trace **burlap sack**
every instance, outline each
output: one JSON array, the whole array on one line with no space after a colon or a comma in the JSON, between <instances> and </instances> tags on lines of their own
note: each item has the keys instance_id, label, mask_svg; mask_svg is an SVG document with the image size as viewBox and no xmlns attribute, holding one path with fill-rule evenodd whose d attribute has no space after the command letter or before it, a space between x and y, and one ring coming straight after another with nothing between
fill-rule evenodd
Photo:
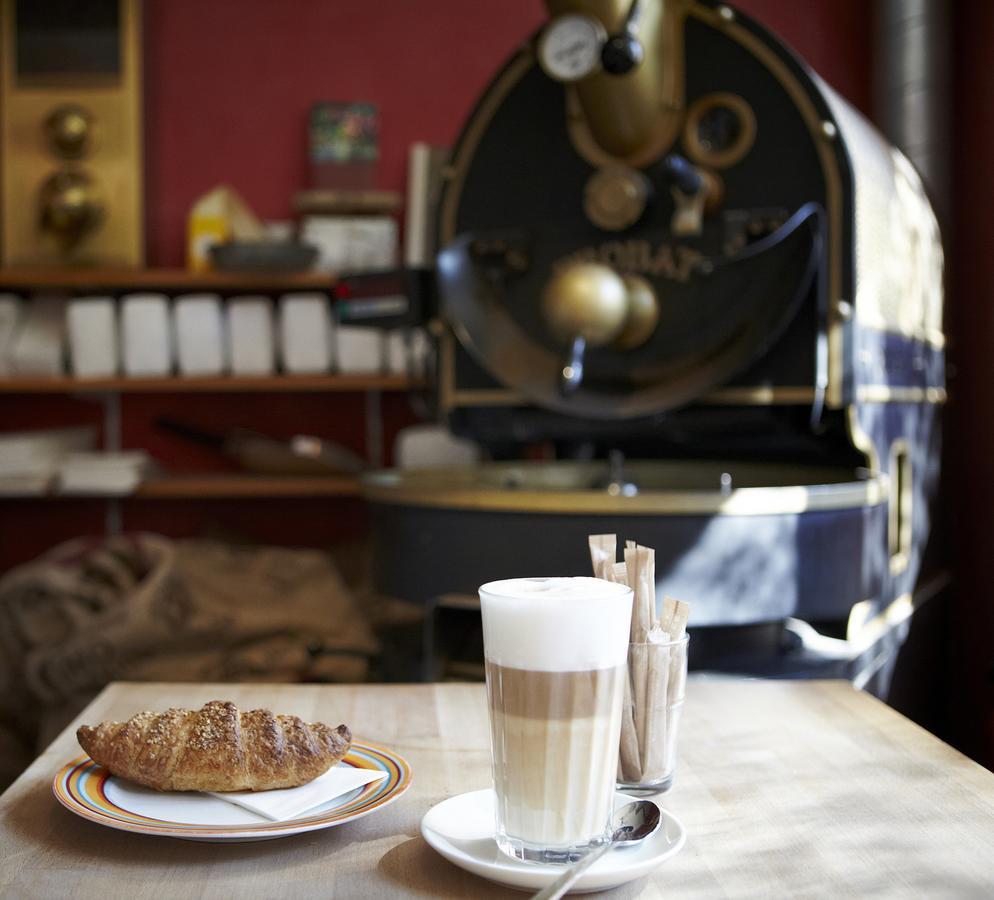
<instances>
[{"instance_id":1,"label":"burlap sack","mask_svg":"<svg viewBox=\"0 0 994 900\"><path fill-rule=\"evenodd\" d=\"M369 656L377 651L376 639L330 559L319 551L276 548L244 548L197 541L174 542L159 536L139 534L98 540L81 539L64 544L0 578L0 728L13 729L15 743L33 745L46 740L110 680L219 681L361 681L366 675Z\"/></svg>"}]
</instances>

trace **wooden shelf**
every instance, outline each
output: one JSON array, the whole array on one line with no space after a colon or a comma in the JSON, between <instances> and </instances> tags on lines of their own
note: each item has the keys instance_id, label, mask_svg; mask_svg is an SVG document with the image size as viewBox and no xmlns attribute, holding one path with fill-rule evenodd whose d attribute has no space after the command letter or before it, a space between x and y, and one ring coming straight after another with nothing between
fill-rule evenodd
<instances>
[{"instance_id":1,"label":"wooden shelf","mask_svg":"<svg viewBox=\"0 0 994 900\"><path fill-rule=\"evenodd\" d=\"M11 377L0 379L0 394L71 393L182 393L276 392L294 393L385 391L396 392L420 388L422 384L402 375L327 374L323 375L294 375L191 377L79 379L66 377Z\"/></svg>"},{"instance_id":2,"label":"wooden shelf","mask_svg":"<svg viewBox=\"0 0 994 900\"><path fill-rule=\"evenodd\" d=\"M383 190L349 190L316 188L297 192L293 199L295 211L305 215L396 214L403 206L403 197L399 192Z\"/></svg>"},{"instance_id":3,"label":"wooden shelf","mask_svg":"<svg viewBox=\"0 0 994 900\"><path fill-rule=\"evenodd\" d=\"M216 499L356 497L360 495L359 480L346 476L273 476L238 473L207 473L171 474L148 479L134 493L122 495L101 493L85 494L81 493L65 494L56 493L0 495L6 500L85 500L89 499L150 500L182 499L187 500Z\"/></svg>"},{"instance_id":4,"label":"wooden shelf","mask_svg":"<svg viewBox=\"0 0 994 900\"><path fill-rule=\"evenodd\" d=\"M30 291L52 289L88 292L102 290L116 293L140 290L160 290L166 292L179 292L207 290L229 293L237 292L330 291L335 283L335 277L328 273L308 272L222 272L218 271L196 272L183 269L32 267L19 267L0 268L0 290Z\"/></svg>"},{"instance_id":5,"label":"wooden shelf","mask_svg":"<svg viewBox=\"0 0 994 900\"><path fill-rule=\"evenodd\" d=\"M145 481L131 497L142 499L268 498L347 497L360 496L359 480L350 477L316 476L267 476L236 473L230 474L203 474L169 475Z\"/></svg>"}]
</instances>

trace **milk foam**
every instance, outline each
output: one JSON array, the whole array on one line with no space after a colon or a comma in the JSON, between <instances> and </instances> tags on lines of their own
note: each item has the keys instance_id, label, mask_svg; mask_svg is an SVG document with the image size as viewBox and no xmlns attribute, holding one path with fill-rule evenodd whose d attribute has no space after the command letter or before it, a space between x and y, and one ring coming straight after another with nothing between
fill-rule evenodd
<instances>
[{"instance_id":1,"label":"milk foam","mask_svg":"<svg viewBox=\"0 0 994 900\"><path fill-rule=\"evenodd\" d=\"M541 671L579 671L624 665L627 659L632 603L632 591L626 586L590 577L510 578L485 584L480 589L486 659L498 665Z\"/></svg>"}]
</instances>

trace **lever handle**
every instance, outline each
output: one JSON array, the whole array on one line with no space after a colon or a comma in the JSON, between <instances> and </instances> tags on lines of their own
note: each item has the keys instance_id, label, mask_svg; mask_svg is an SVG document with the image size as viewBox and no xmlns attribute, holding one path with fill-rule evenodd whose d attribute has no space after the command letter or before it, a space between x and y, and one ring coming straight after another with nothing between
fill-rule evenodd
<instances>
[{"instance_id":1,"label":"lever handle","mask_svg":"<svg viewBox=\"0 0 994 900\"><path fill-rule=\"evenodd\" d=\"M631 71L642 62L644 55L644 48L638 36L639 25L642 9L642 0L633 0L620 32L609 37L602 48L601 55L601 63L605 71L613 75L623 75Z\"/></svg>"},{"instance_id":2,"label":"lever handle","mask_svg":"<svg viewBox=\"0 0 994 900\"><path fill-rule=\"evenodd\" d=\"M565 397L572 395L580 386L582 382L584 369L584 356L587 342L584 337L577 335L570 343L560 375L560 393Z\"/></svg>"},{"instance_id":3,"label":"lever handle","mask_svg":"<svg viewBox=\"0 0 994 900\"><path fill-rule=\"evenodd\" d=\"M701 192L705 186L702 174L690 161L678 154L670 154L663 160L662 165L664 175L670 183L684 194L691 195Z\"/></svg>"}]
</instances>

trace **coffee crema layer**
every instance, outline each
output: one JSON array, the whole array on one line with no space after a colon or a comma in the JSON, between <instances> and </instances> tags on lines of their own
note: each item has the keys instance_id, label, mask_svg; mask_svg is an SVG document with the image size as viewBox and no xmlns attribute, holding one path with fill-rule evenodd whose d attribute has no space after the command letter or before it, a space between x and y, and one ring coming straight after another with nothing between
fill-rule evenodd
<instances>
[{"instance_id":1,"label":"coffee crema layer","mask_svg":"<svg viewBox=\"0 0 994 900\"><path fill-rule=\"evenodd\" d=\"M490 707L507 715L543 720L583 718L606 714L609 710L619 667L566 672L560 671L526 670L497 665L488 660L485 664L488 695Z\"/></svg>"}]
</instances>

